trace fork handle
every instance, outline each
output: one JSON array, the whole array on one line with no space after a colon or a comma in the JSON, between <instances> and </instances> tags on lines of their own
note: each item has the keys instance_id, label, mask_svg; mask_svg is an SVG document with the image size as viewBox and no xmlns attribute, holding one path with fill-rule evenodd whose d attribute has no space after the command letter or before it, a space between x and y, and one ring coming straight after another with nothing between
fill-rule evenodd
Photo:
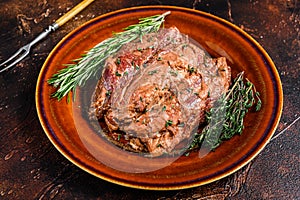
<instances>
[{"instance_id":1,"label":"fork handle","mask_svg":"<svg viewBox=\"0 0 300 200\"><path fill-rule=\"evenodd\" d=\"M81 11L91 3L95 0L83 0L82 2L77 5L61 17L57 20L55 22L58 26L62 26L64 24L73 17Z\"/></svg>"},{"instance_id":2,"label":"fork handle","mask_svg":"<svg viewBox=\"0 0 300 200\"><path fill-rule=\"evenodd\" d=\"M41 33L33 40L28 44L30 47L37 43L41 40L45 38L49 33L54 31L60 27L55 23L51 24L53 25L48 26L48 28L46 29Z\"/></svg>"},{"instance_id":3,"label":"fork handle","mask_svg":"<svg viewBox=\"0 0 300 200\"><path fill-rule=\"evenodd\" d=\"M43 32L37 36L34 40L30 42L29 46L31 47L32 46L44 38L51 32L55 31L56 30L65 23L81 11L85 8L91 3L95 0L83 0L82 2L77 5L61 17L57 20L51 25Z\"/></svg>"},{"instance_id":4,"label":"fork handle","mask_svg":"<svg viewBox=\"0 0 300 200\"><path fill-rule=\"evenodd\" d=\"M91 3L95 0L83 0L82 2L77 5L61 17L57 20L51 25L43 32L39 35L32 41L30 42L30 46L32 46L44 38L51 32L52 32L56 30L65 23L81 11L85 8Z\"/></svg>"}]
</instances>

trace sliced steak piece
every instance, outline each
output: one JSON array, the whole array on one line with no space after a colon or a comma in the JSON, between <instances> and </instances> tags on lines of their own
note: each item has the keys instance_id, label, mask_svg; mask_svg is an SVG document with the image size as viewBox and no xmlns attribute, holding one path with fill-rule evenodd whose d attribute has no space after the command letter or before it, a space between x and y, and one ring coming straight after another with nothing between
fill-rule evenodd
<instances>
[{"instance_id":1,"label":"sliced steak piece","mask_svg":"<svg viewBox=\"0 0 300 200\"><path fill-rule=\"evenodd\" d=\"M138 40L124 46L117 55L113 55L107 59L106 65L95 91L92 101L93 114L97 117L99 121L104 121L108 130L108 137L110 132L119 132L127 142L119 145L136 152L143 151L148 152L153 156L159 156L165 153L169 153L173 151L179 143L191 137L193 131L198 129L199 124L203 123L205 119L204 114L209 109L213 102L228 90L231 78L231 71L224 57L212 59L198 46L190 41L188 37L182 34L175 28L161 30L155 34L144 35L141 41Z\"/></svg>"}]
</instances>

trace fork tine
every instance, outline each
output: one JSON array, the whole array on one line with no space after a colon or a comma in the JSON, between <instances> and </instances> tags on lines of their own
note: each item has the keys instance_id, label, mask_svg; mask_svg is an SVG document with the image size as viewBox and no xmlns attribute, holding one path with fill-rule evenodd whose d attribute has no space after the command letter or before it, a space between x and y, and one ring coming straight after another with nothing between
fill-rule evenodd
<instances>
[{"instance_id":1,"label":"fork tine","mask_svg":"<svg viewBox=\"0 0 300 200\"><path fill-rule=\"evenodd\" d=\"M0 73L10 68L20 61L29 54L30 46L28 45L21 47L19 50L8 59L4 62L0 64L0 66L3 66L14 59L15 57L19 56L15 61L6 67L0 70ZM21 56L22 51L24 51L24 52Z\"/></svg>"},{"instance_id":2,"label":"fork tine","mask_svg":"<svg viewBox=\"0 0 300 200\"><path fill-rule=\"evenodd\" d=\"M25 52L25 54L24 54L17 59L12 63L6 67L0 70L0 74L1 73L6 70L12 67L20 61L25 57L26 57L26 55L30 52Z\"/></svg>"},{"instance_id":3,"label":"fork tine","mask_svg":"<svg viewBox=\"0 0 300 200\"><path fill-rule=\"evenodd\" d=\"M24 49L22 46L18 51L9 58L4 62L0 64L0 66L3 66L4 65L13 59L21 53Z\"/></svg>"}]
</instances>

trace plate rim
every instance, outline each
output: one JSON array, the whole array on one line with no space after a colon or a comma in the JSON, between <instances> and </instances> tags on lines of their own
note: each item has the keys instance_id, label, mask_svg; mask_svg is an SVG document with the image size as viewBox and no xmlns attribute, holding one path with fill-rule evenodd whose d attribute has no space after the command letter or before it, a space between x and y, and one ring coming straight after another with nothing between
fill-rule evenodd
<instances>
[{"instance_id":1,"label":"plate rim","mask_svg":"<svg viewBox=\"0 0 300 200\"><path fill-rule=\"evenodd\" d=\"M43 129L48 138L59 152L70 161L81 169L97 177L107 181L121 185L139 189L164 190L169 190L189 188L207 184L223 178L239 170L246 165L258 155L265 147L269 142L275 132L281 118L283 106L283 96L282 85L279 74L274 63L264 48L253 38L247 33L236 25L220 17L202 11L176 6L165 6L162 5L158 6L139 6L117 10L96 17L84 23L66 35L57 43L48 56L42 67L38 77L35 95L37 114ZM240 34L248 40L263 54L262 57L267 60L272 69L272 73L275 77L277 85L278 106L276 110L272 125L271 132L265 136L269 136L266 141L263 137L264 144L258 149L255 148L255 154L252 153L250 157L243 158L243 161L239 161L238 165L231 166L229 170L224 169L226 172L209 179L205 181L201 181L201 185L196 179L193 183L181 185L167 186L156 186L152 185L148 186L135 184L130 182L125 182L121 180L118 180L114 177L108 177L108 174L102 175L91 170L92 169L87 167L74 155L68 155L69 151L57 140L51 136L55 135L50 128L50 126L47 122L46 117L43 112L42 101L42 84L44 84L46 67L50 59L53 55L67 39L84 27L91 25L99 20L104 20L124 13L145 11L146 10L171 10L182 11L201 15L222 23L229 27ZM100 170L94 169L98 172Z\"/></svg>"}]
</instances>

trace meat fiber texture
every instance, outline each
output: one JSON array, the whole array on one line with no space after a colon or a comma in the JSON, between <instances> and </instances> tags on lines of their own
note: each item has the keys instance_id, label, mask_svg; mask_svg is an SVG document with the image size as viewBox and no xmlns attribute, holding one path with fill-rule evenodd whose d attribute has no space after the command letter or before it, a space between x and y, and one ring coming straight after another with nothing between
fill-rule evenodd
<instances>
[{"instance_id":1,"label":"meat fiber texture","mask_svg":"<svg viewBox=\"0 0 300 200\"><path fill-rule=\"evenodd\" d=\"M193 133L205 120L205 112L209 110L214 101L228 90L231 78L231 71L224 57L212 58L198 45L186 35L180 33L178 29L174 27L167 29L162 29L158 32L145 35L140 39L124 45L118 53L108 58L100 79L96 87L91 106L95 115L106 131L108 137L127 149L137 152L147 152L153 157L171 153L178 145L192 137Z\"/></svg>"}]
</instances>

